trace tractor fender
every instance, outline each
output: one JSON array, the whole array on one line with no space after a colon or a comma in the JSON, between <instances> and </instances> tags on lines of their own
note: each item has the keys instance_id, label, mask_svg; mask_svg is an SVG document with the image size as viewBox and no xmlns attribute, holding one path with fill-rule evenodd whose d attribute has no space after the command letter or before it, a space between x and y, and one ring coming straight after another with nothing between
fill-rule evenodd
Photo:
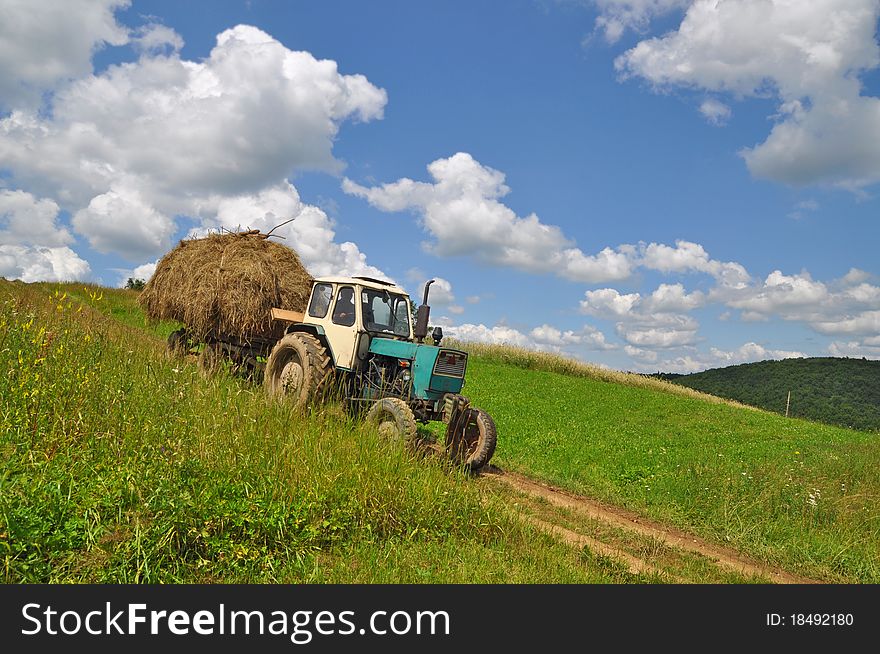
<instances>
[{"instance_id":1,"label":"tractor fender","mask_svg":"<svg viewBox=\"0 0 880 654\"><path fill-rule=\"evenodd\" d=\"M336 357L330 344L326 336L324 328L319 325L300 323L296 323L291 325L285 330L285 334L294 333L307 333L315 336L330 355L335 367L336 365Z\"/></svg>"}]
</instances>

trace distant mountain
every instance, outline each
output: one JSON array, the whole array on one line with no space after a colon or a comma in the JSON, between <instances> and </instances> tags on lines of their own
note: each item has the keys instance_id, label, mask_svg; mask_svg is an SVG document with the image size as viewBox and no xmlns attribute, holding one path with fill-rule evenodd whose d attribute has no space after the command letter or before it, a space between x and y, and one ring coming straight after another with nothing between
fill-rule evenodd
<instances>
[{"instance_id":1,"label":"distant mountain","mask_svg":"<svg viewBox=\"0 0 880 654\"><path fill-rule=\"evenodd\" d=\"M787 395L791 392L789 415L864 430L880 430L880 361L848 358L816 357L765 361L713 369L686 375L659 373L651 375L677 384L779 413L785 414Z\"/></svg>"}]
</instances>

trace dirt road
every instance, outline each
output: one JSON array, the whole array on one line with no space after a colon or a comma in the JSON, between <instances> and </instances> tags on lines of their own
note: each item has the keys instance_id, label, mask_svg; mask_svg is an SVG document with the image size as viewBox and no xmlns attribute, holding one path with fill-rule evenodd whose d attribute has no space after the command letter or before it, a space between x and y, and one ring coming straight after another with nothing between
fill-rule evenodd
<instances>
[{"instance_id":1,"label":"dirt road","mask_svg":"<svg viewBox=\"0 0 880 654\"><path fill-rule=\"evenodd\" d=\"M751 559L734 550L717 545L673 527L649 520L625 509L610 505L532 480L517 473L507 472L491 467L480 475L489 483L512 490L516 507L528 522L578 548L586 547L595 554L614 560L632 574L646 576L673 583L744 583L749 582L791 584L820 583L816 580L805 578Z\"/></svg>"}]
</instances>

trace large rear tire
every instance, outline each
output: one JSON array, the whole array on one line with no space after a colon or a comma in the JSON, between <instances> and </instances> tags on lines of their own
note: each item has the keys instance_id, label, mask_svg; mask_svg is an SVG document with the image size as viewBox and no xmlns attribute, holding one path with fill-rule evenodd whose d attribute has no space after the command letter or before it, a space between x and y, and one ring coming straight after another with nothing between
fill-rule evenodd
<instances>
[{"instance_id":1,"label":"large rear tire","mask_svg":"<svg viewBox=\"0 0 880 654\"><path fill-rule=\"evenodd\" d=\"M389 440L409 444L415 442L417 431L417 426L413 412L406 402L398 398L384 398L374 403L366 415L366 422L376 426L381 436Z\"/></svg>"},{"instance_id":2,"label":"large rear tire","mask_svg":"<svg viewBox=\"0 0 880 654\"><path fill-rule=\"evenodd\" d=\"M494 454L497 440L497 434L494 422L487 412L477 408L469 408L458 433L453 436L452 441L447 445L450 458L472 471L476 471L486 465Z\"/></svg>"},{"instance_id":3,"label":"large rear tire","mask_svg":"<svg viewBox=\"0 0 880 654\"><path fill-rule=\"evenodd\" d=\"M329 354L319 340L310 334L302 333L289 333L275 344L267 360L264 375L264 387L269 395L276 398L291 400L299 409L314 402L323 399L329 389L333 368Z\"/></svg>"}]
</instances>

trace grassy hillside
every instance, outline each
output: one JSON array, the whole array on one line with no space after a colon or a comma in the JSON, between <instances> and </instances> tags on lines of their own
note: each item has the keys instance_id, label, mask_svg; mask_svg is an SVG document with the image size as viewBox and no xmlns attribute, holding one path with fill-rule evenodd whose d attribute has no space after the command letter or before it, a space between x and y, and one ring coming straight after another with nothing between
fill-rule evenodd
<instances>
[{"instance_id":1,"label":"grassy hillside","mask_svg":"<svg viewBox=\"0 0 880 654\"><path fill-rule=\"evenodd\" d=\"M634 580L630 574L582 559L582 555L523 524L499 502L484 496L470 478L430 460L416 460L330 408L307 416L296 414L283 404L268 402L260 388L226 375L204 380L192 364L166 361L157 331L167 333L170 324L147 329L130 293L78 286L27 285L0 281L0 539L0 581L9 582L559 582L596 583Z\"/></svg>"},{"instance_id":2,"label":"grassy hillside","mask_svg":"<svg viewBox=\"0 0 880 654\"><path fill-rule=\"evenodd\" d=\"M0 449L0 547L5 581L277 581L556 582L651 581L578 554L519 522L506 499L485 480L470 479L432 460L419 460L390 446L330 406L305 417L266 400L260 388L231 376L203 379L192 364L164 360L162 337L172 325L146 326L132 293L72 285L28 285L0 282ZM473 346L465 393L494 416L500 437L494 463L668 522L803 575L844 582L880 582L879 444L875 435L782 417L719 400L666 382L601 370L556 357L507 348Z\"/></svg>"},{"instance_id":3,"label":"grassy hillside","mask_svg":"<svg viewBox=\"0 0 880 654\"><path fill-rule=\"evenodd\" d=\"M858 359L825 357L768 361L738 365L681 376L664 376L671 382L701 391L784 414L789 391L791 392L790 415L857 429L880 431L880 361Z\"/></svg>"},{"instance_id":4,"label":"grassy hillside","mask_svg":"<svg viewBox=\"0 0 880 654\"><path fill-rule=\"evenodd\" d=\"M880 581L880 440L874 435L748 409L713 398L657 380L600 370L551 355L495 346L469 346L473 353L465 392L494 416L500 437L494 463L629 508L747 552L756 557L808 575L841 581Z\"/></svg>"}]
</instances>

